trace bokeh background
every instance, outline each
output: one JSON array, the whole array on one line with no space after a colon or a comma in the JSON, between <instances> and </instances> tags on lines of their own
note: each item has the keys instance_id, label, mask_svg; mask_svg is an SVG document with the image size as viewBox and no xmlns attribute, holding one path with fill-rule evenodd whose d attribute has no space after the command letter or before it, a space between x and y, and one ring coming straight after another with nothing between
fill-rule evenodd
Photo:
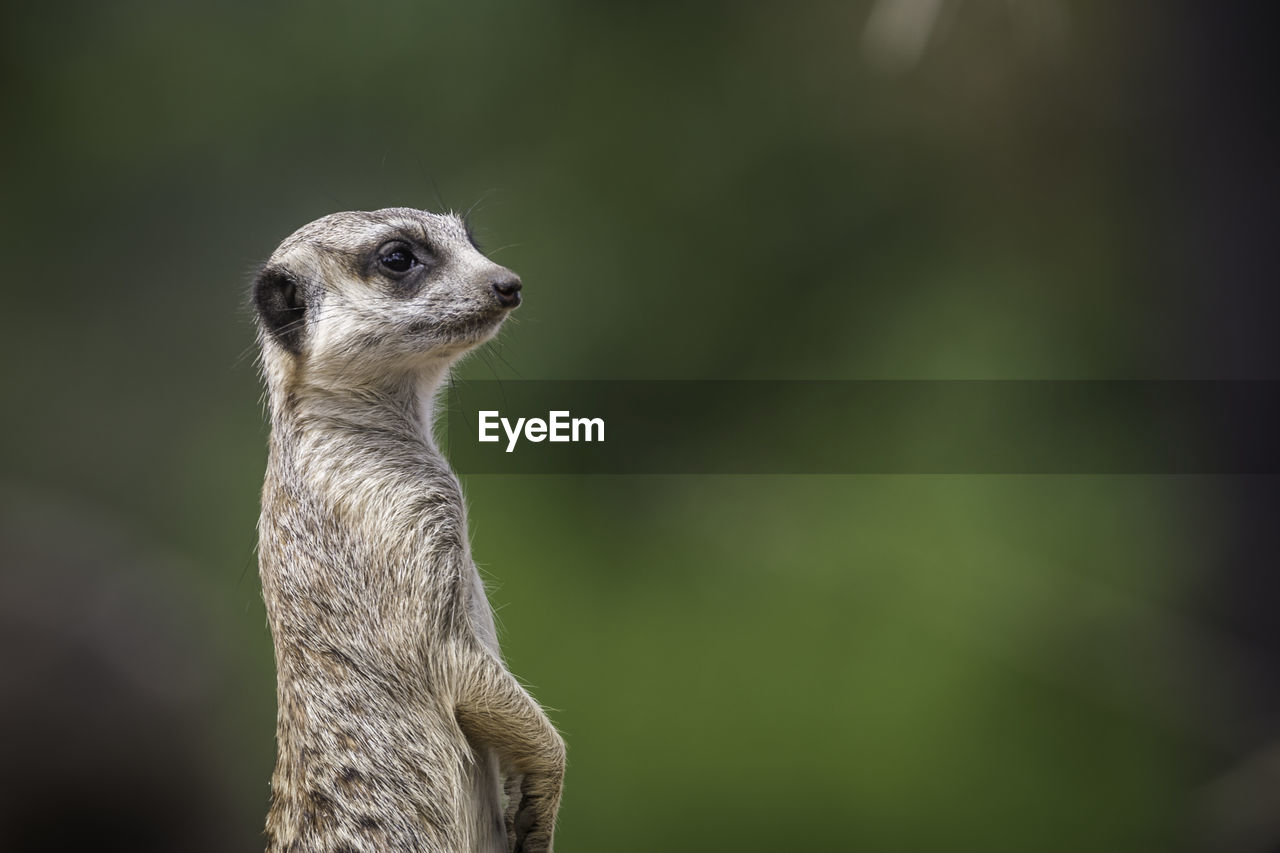
<instances>
[{"instance_id":1,"label":"bokeh background","mask_svg":"<svg viewBox=\"0 0 1280 853\"><path fill-rule=\"evenodd\" d=\"M459 370L463 379L1276 378L1277 149L1273 15L1266 3L906 0L795 3L549 3L8 3L0 36L3 289L0 592L0 847L6 849L259 850L274 749L274 674L253 549L266 437L245 295L251 270L296 226L333 210L407 205L468 211L484 246L525 278L527 301L500 341ZM1274 477L863 477L469 477L475 552L492 585L510 665L551 709L571 747L558 850L1280 850L1280 713Z\"/></svg>"}]
</instances>

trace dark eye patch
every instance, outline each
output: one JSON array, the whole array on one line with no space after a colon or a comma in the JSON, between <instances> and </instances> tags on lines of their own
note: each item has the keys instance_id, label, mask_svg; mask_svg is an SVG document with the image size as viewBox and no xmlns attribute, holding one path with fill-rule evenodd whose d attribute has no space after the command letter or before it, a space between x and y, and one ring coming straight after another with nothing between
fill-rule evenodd
<instances>
[{"instance_id":1,"label":"dark eye patch","mask_svg":"<svg viewBox=\"0 0 1280 853\"><path fill-rule=\"evenodd\" d=\"M394 243L379 249L378 263L383 270L394 275L402 275L422 264L411 247L402 243Z\"/></svg>"},{"instance_id":2,"label":"dark eye patch","mask_svg":"<svg viewBox=\"0 0 1280 853\"><path fill-rule=\"evenodd\" d=\"M407 299L420 291L431 272L440 265L440 260L430 244L416 237L401 236L383 242L368 256L366 274L383 281L390 295Z\"/></svg>"}]
</instances>

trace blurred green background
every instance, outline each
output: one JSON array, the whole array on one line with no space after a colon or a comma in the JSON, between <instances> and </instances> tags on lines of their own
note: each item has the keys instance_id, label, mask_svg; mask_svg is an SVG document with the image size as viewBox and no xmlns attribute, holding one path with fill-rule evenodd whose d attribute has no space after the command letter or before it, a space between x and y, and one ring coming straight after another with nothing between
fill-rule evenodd
<instances>
[{"instance_id":1,"label":"blurred green background","mask_svg":"<svg viewBox=\"0 0 1280 853\"><path fill-rule=\"evenodd\" d=\"M954 0L799 3L554 3L11 3L3 26L3 364L4 717L10 757L0 835L19 850L130 839L126 849L258 850L274 749L274 673L253 551L266 435L245 296L251 271L293 228L331 211L403 205L469 211L483 246L524 277L526 301L498 343L461 367L461 377L550 379L1163 378L1267 375L1276 299L1259 277L1274 170L1274 111L1253 68L1267 15L1233 4ZM1278 850L1273 553L1258 546L1275 500L1271 481L1199 477L875 477L473 477L466 480L476 557L489 579L509 661L564 730L571 753L558 850Z\"/></svg>"}]
</instances>

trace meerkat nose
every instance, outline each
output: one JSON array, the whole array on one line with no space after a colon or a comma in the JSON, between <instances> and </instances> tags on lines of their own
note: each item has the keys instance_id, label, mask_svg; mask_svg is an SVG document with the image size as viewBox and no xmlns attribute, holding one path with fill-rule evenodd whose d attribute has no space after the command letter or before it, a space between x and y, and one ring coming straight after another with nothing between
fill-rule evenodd
<instances>
[{"instance_id":1,"label":"meerkat nose","mask_svg":"<svg viewBox=\"0 0 1280 853\"><path fill-rule=\"evenodd\" d=\"M513 274L508 274L492 281L492 287L501 306L511 308L518 306L521 300L519 292L522 287L521 279Z\"/></svg>"}]
</instances>

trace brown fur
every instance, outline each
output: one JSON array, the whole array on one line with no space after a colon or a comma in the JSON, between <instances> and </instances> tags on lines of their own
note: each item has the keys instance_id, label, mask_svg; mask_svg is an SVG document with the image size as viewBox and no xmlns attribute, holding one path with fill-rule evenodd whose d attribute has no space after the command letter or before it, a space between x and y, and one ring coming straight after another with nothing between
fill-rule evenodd
<instances>
[{"instance_id":1,"label":"brown fur","mask_svg":"<svg viewBox=\"0 0 1280 853\"><path fill-rule=\"evenodd\" d=\"M268 851L550 851L560 795L565 745L540 708L507 670L499 655L492 615L470 553L463 495L431 434L432 400L451 362L495 333L510 307L493 289L519 280L478 252L458 219L407 208L335 214L305 226L279 246L255 284L263 368L270 401L271 439L260 523L260 569L278 669L278 756L267 823ZM424 263L403 277L384 264L393 241Z\"/></svg>"}]
</instances>

